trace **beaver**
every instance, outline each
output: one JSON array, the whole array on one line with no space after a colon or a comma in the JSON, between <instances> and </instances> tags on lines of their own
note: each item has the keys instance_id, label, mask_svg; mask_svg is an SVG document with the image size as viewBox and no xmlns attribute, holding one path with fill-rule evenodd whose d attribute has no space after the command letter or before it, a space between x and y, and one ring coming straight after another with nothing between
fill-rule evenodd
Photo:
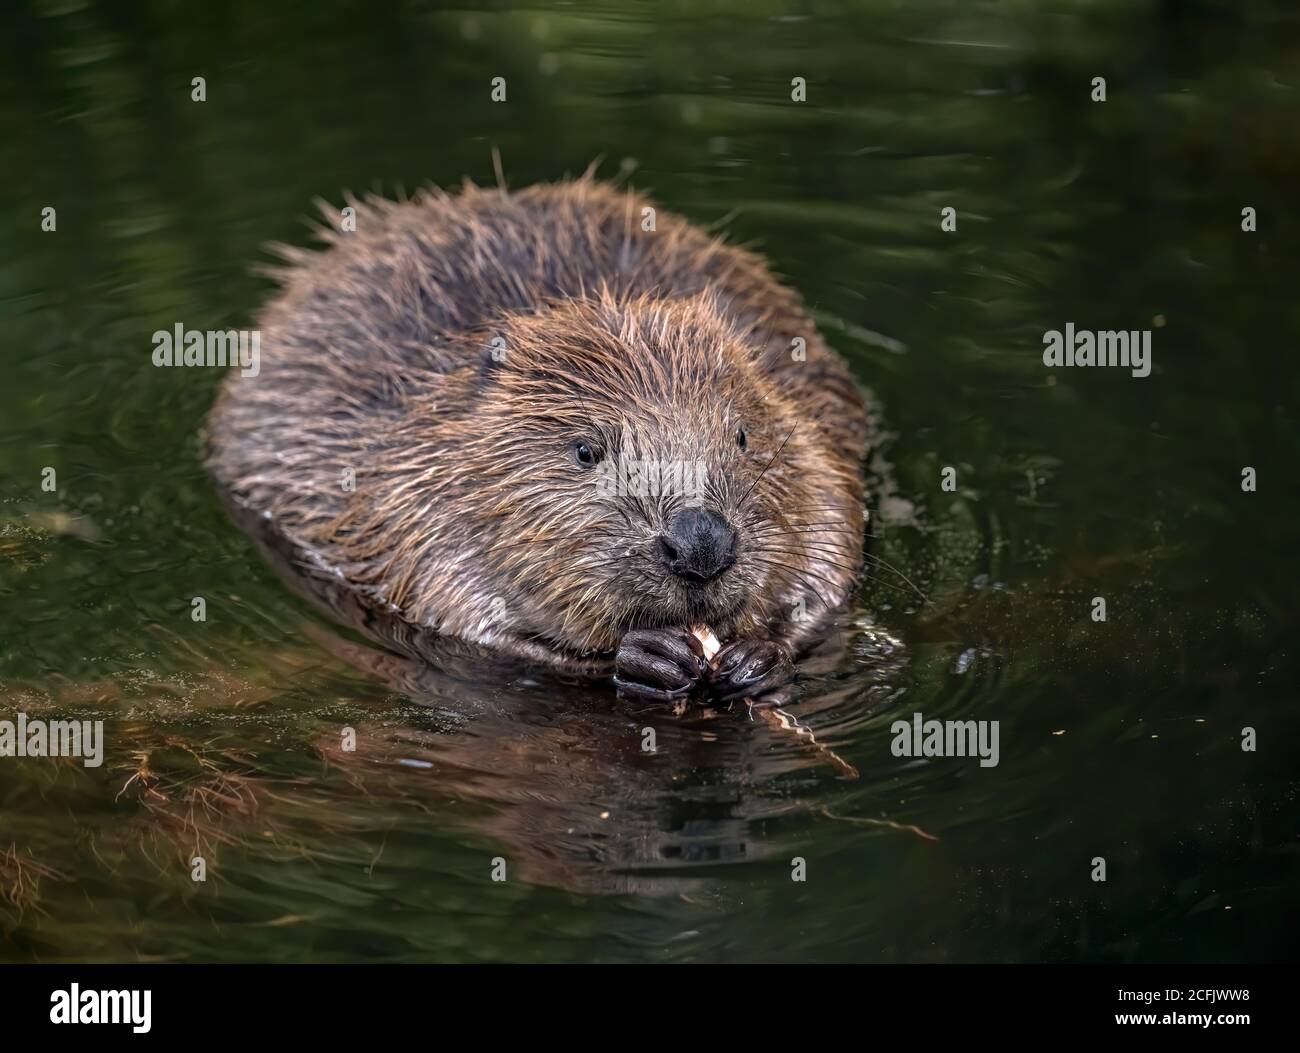
<instances>
[{"instance_id":1,"label":"beaver","mask_svg":"<svg viewBox=\"0 0 1300 1053\"><path fill-rule=\"evenodd\" d=\"M865 509L863 462L868 442L868 398L841 357L822 340L796 293L777 281L762 259L656 207L638 193L601 182L590 174L515 191L466 184L457 193L431 187L403 200L349 197L356 229L322 228L323 251L275 245L277 292L259 313L263 357L259 376L227 376L206 425L206 463L235 507L259 518L294 550L309 573L348 591L355 604L525 662L613 678L621 696L674 703L699 690L720 701L767 695L791 681L794 661L850 593L861 567ZM709 626L726 645L710 662L693 626Z\"/></svg>"}]
</instances>

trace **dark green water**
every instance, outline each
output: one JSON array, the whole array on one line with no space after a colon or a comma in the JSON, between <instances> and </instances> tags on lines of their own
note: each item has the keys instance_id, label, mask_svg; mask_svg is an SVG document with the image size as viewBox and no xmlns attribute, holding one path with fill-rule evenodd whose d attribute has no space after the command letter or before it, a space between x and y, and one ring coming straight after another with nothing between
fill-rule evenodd
<instances>
[{"instance_id":1,"label":"dark green water","mask_svg":"<svg viewBox=\"0 0 1300 1053\"><path fill-rule=\"evenodd\" d=\"M0 960L1225 961L1293 959L1300 903L1296 560L1300 185L1300 21L1283 3L539 4L525 11L416 3L132 4L21 0L7 8L0 65L0 364L0 714L105 720L105 764L0 757ZM757 245L814 307L821 326L883 401L893 492L874 491L872 553L892 564L864 584L843 653L812 664L798 716L863 775L850 783L810 750L737 713L704 720L619 706L608 691L460 683L379 654L294 597L226 518L199 464L195 437L216 389L216 371L152 368L154 330L245 326L269 285L250 271L272 239L303 244L313 196L492 177L493 146L513 186L581 171L595 157L673 210ZM889 724L919 711L929 718L999 720L1001 763L893 757ZM1043 366L1042 334L1070 322L1085 329L1152 329L1152 373ZM491 77L507 77L508 102L490 102ZM657 729L659 752L640 752L642 727ZM807 103L790 101L793 76L807 78ZM192 77L207 78L207 102L190 101ZM358 729L356 753L339 750L344 726ZM207 859L208 881L191 881L193 855ZM191 620L192 597L207 599L207 622ZM940 230L942 208L957 209L957 231Z\"/></svg>"}]
</instances>

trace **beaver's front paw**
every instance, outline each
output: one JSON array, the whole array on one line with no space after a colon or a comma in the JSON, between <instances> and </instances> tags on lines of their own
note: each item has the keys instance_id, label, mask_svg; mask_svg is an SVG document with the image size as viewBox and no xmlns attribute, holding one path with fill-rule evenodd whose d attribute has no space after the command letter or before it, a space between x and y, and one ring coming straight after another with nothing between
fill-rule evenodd
<instances>
[{"instance_id":1,"label":"beaver's front paw","mask_svg":"<svg viewBox=\"0 0 1300 1053\"><path fill-rule=\"evenodd\" d=\"M616 674L613 680L621 697L660 702L675 702L689 694L704 674L706 666L701 643L690 631L680 628L630 630L622 639L616 658Z\"/></svg>"},{"instance_id":2,"label":"beaver's front paw","mask_svg":"<svg viewBox=\"0 0 1300 1053\"><path fill-rule=\"evenodd\" d=\"M756 699L789 683L795 673L790 651L775 641L759 638L737 640L722 649L712 664L709 673L710 683L717 697L724 701L745 697Z\"/></svg>"}]
</instances>

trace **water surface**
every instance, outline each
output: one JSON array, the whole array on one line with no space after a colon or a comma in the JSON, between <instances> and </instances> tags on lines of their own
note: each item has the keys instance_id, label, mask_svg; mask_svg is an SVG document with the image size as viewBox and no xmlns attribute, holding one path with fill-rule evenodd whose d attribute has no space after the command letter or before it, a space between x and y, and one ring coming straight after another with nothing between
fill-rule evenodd
<instances>
[{"instance_id":1,"label":"water surface","mask_svg":"<svg viewBox=\"0 0 1300 1053\"><path fill-rule=\"evenodd\" d=\"M6 960L547 961L1226 961L1293 958L1298 907L1296 630L1297 394L1300 21L1283 3L765 4L435 5L320 2L296 11L20 0L7 19L0 70L0 154L7 179L0 259L0 720L19 712L106 721L105 764L0 758L0 957ZM579 172L594 160L671 208L765 252L880 399L889 437L873 460L871 568L843 633L806 666L807 694L791 711L862 777L852 782L823 754L740 712L687 716L617 704L608 689L440 673L379 651L293 595L226 515L199 463L196 434L215 392L215 371L152 368L154 330L246 326L270 286L253 272L270 240L306 243L313 196L493 179L493 147L512 186ZM1043 367L1042 335L1065 325L1153 331L1153 374ZM1000 721L1000 764L892 756L890 723L913 715ZM491 77L507 77L508 102L490 102ZM807 79L807 103L789 101L793 76ZM192 77L206 77L208 102L190 101ZM208 860L208 881L191 881L192 856ZM57 208L57 232L39 230L44 207ZM658 752L641 752L643 727L657 730ZM1257 469L1258 491L1241 491L1243 467ZM192 597L207 598L207 621L191 620ZM940 230L942 208L957 209L957 231Z\"/></svg>"}]
</instances>

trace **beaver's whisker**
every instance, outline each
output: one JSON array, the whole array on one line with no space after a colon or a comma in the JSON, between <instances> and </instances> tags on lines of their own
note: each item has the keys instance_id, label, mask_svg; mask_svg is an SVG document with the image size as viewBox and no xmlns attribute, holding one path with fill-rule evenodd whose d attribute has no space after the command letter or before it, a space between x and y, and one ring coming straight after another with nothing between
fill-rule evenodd
<instances>
[{"instance_id":1,"label":"beaver's whisker","mask_svg":"<svg viewBox=\"0 0 1300 1053\"><path fill-rule=\"evenodd\" d=\"M767 530L757 530L752 532L751 536L764 536L772 534L825 533L841 533L861 536L859 532L851 528L840 527L829 521L825 523L801 524L784 530L776 526Z\"/></svg>"},{"instance_id":2,"label":"beaver's whisker","mask_svg":"<svg viewBox=\"0 0 1300 1053\"><path fill-rule=\"evenodd\" d=\"M883 559L868 552L862 552L864 559L873 561L881 567L895 574L905 582L916 594L922 601L928 603L928 598L906 574ZM842 554L835 550L825 548L814 543L801 545L805 550L815 553L831 552L837 555ZM826 555L816 555L819 562L827 563L849 571L851 568L828 558ZM760 547L751 550L765 552L775 555L789 554L776 550Z\"/></svg>"},{"instance_id":3,"label":"beaver's whisker","mask_svg":"<svg viewBox=\"0 0 1300 1053\"><path fill-rule=\"evenodd\" d=\"M842 557L849 554L845 550L827 545L803 544L795 555L810 553L816 554L823 562L835 562L828 557ZM754 547L750 550L777 556L784 556L788 557L793 554L786 549L759 545ZM851 572L856 572L856 567L848 563L835 563L834 565Z\"/></svg>"},{"instance_id":4,"label":"beaver's whisker","mask_svg":"<svg viewBox=\"0 0 1300 1053\"><path fill-rule=\"evenodd\" d=\"M906 587L879 577L869 572L864 572L862 577L863 581L871 582L906 596L910 594Z\"/></svg>"},{"instance_id":5,"label":"beaver's whisker","mask_svg":"<svg viewBox=\"0 0 1300 1053\"><path fill-rule=\"evenodd\" d=\"M786 515L826 511L835 511L844 512L846 508L846 504L827 504L825 505L815 505L801 506L794 508L781 508L780 512L783 516Z\"/></svg>"},{"instance_id":6,"label":"beaver's whisker","mask_svg":"<svg viewBox=\"0 0 1300 1053\"><path fill-rule=\"evenodd\" d=\"M827 555L814 552L810 558L819 563L842 570L851 575L855 575L859 572L860 568L832 559ZM748 550L750 554L758 554L767 555L779 558L790 554L778 549L755 548Z\"/></svg>"},{"instance_id":7,"label":"beaver's whisker","mask_svg":"<svg viewBox=\"0 0 1300 1053\"><path fill-rule=\"evenodd\" d=\"M784 450L799 424L797 420L780 446L770 459L753 483L737 504L737 508L743 508L754 489Z\"/></svg>"},{"instance_id":8,"label":"beaver's whisker","mask_svg":"<svg viewBox=\"0 0 1300 1053\"><path fill-rule=\"evenodd\" d=\"M834 605L830 603L817 587L811 582L807 580L801 572L793 569L784 564L773 564L773 566L781 570L797 575L797 579L800 585L810 591L817 599L824 609L830 610Z\"/></svg>"},{"instance_id":9,"label":"beaver's whisker","mask_svg":"<svg viewBox=\"0 0 1300 1053\"><path fill-rule=\"evenodd\" d=\"M798 575L824 605L829 606L824 596L806 580L805 576L810 576L838 590L842 584L828 577L806 569L793 567L778 560L767 559L760 556L752 556L753 561L765 565L777 568L784 572Z\"/></svg>"},{"instance_id":10,"label":"beaver's whisker","mask_svg":"<svg viewBox=\"0 0 1300 1053\"><path fill-rule=\"evenodd\" d=\"M865 559L872 560L878 565L896 574L906 582L923 602L928 603L928 598L906 574L883 559L870 553L863 553Z\"/></svg>"}]
</instances>

